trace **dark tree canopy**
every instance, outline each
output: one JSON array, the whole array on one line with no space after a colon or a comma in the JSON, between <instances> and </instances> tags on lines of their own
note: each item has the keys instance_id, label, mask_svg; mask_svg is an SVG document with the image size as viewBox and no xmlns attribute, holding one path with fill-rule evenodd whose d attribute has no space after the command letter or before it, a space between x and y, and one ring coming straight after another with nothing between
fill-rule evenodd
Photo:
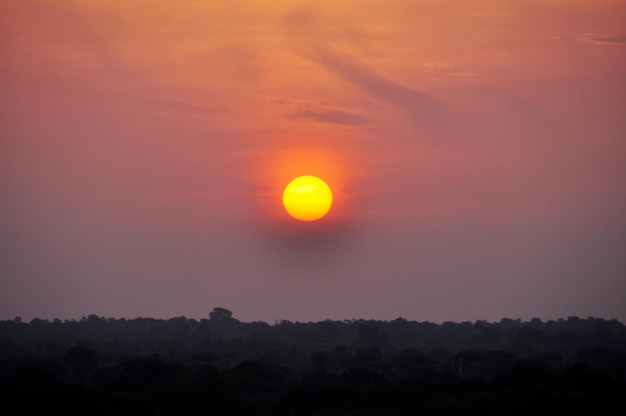
<instances>
[{"instance_id":1,"label":"dark tree canopy","mask_svg":"<svg viewBox=\"0 0 626 416\"><path fill-rule=\"evenodd\" d=\"M221 307L216 307L209 313L209 317L211 321L228 321L233 319L232 316L233 312L229 310Z\"/></svg>"},{"instance_id":2,"label":"dark tree canopy","mask_svg":"<svg viewBox=\"0 0 626 416\"><path fill-rule=\"evenodd\" d=\"M393 321L355 320L311 322L239 322L230 310L218 307L201 321L179 317L164 320L148 318L114 319L91 315L78 321L36 320L26 323L20 320L0 321L0 399L6 407L18 406L27 414L47 413L109 415L120 414L178 416L210 414L355 416L359 415L574 414L606 414L611 407L621 405L626 392L626 326L615 320L569 318L550 322L505 319L492 323L482 321L438 324L397 319Z\"/></svg>"}]
</instances>

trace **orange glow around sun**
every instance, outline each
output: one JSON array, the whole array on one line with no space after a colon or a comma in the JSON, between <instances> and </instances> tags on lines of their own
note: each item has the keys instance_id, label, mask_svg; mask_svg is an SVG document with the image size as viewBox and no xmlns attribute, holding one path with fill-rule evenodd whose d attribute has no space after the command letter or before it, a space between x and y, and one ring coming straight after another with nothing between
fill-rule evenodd
<instances>
[{"instance_id":1,"label":"orange glow around sun","mask_svg":"<svg viewBox=\"0 0 626 416\"><path fill-rule=\"evenodd\" d=\"M298 132L289 132L289 137L299 136L313 144L307 145L285 146L281 149L272 149L267 152L253 155L255 160L251 164L253 171L259 173L254 176L260 191L256 196L255 205L262 209L263 219L269 221L278 226L290 224L295 224L291 221L284 223L285 219L295 218L303 222L314 222L318 219L328 220L334 224L342 223L351 218L355 214L352 210L352 196L347 187L355 173L351 154L340 149L334 149L328 146L318 137L308 137ZM315 218L297 218L307 216L316 217L312 214L300 215L285 206L285 192L287 184L294 179L303 175L313 175L323 181L329 190L329 205L326 211ZM327 214L329 209L333 215Z\"/></svg>"},{"instance_id":2,"label":"orange glow around sun","mask_svg":"<svg viewBox=\"0 0 626 416\"><path fill-rule=\"evenodd\" d=\"M333 199L332 192L329 186L321 179L316 176L307 175L294 178L285 188L283 194L283 204L287 212L294 218L303 221L314 221L320 219L326 215L331 208Z\"/></svg>"}]
</instances>

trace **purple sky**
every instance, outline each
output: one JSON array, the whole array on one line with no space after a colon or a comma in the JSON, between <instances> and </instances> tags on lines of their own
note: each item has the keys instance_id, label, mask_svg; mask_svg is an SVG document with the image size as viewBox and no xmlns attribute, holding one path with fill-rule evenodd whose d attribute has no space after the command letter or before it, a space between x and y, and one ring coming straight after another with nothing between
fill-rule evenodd
<instances>
[{"instance_id":1,"label":"purple sky","mask_svg":"<svg viewBox=\"0 0 626 416\"><path fill-rule=\"evenodd\" d=\"M204 318L213 307L227 307L242 321L403 318L431 322L540 318L544 320L574 316L626 319L626 3L621 0L487 0L467 2L448 0L340 0L329 2L68 1L23 0L0 3L0 319L71 319L93 314L109 317ZM315 223L300 223L288 216L281 205L281 190L293 177L306 174L321 176L333 188L335 204L327 217Z\"/></svg>"}]
</instances>

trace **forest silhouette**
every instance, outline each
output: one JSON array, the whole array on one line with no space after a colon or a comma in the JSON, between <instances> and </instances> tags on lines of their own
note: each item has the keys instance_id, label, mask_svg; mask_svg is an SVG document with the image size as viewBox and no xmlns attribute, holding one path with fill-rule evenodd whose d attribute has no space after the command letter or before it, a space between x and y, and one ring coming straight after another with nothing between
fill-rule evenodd
<instances>
[{"instance_id":1,"label":"forest silhouette","mask_svg":"<svg viewBox=\"0 0 626 416\"><path fill-rule=\"evenodd\" d=\"M5 409L16 408L25 415L37 412L90 415L453 415L600 414L621 406L626 392L626 327L617 320L572 317L544 322L536 318L529 321L504 318L497 322L417 322L400 318L390 321L356 320L309 322L239 322L229 309L214 308L206 319L170 318L113 319L91 315L78 320L0 320L0 392Z\"/></svg>"}]
</instances>

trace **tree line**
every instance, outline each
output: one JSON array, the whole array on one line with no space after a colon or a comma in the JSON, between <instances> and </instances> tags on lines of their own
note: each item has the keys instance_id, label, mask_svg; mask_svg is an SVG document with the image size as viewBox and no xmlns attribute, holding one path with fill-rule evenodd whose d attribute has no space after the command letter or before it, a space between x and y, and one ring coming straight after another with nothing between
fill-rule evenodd
<instances>
[{"instance_id":1,"label":"tree line","mask_svg":"<svg viewBox=\"0 0 626 416\"><path fill-rule=\"evenodd\" d=\"M616 403L626 391L626 327L617 320L571 317L554 321L502 319L498 322L418 322L399 318L391 321L355 320L308 322L241 322L226 308L214 308L206 319L174 318L112 319L94 315L71 321L33 319L27 323L20 320L0 321L0 386L5 402L48 409L61 408L65 413L170 415L221 414L347 415L404 414L520 414L529 412L575 414L599 410Z\"/></svg>"}]
</instances>

